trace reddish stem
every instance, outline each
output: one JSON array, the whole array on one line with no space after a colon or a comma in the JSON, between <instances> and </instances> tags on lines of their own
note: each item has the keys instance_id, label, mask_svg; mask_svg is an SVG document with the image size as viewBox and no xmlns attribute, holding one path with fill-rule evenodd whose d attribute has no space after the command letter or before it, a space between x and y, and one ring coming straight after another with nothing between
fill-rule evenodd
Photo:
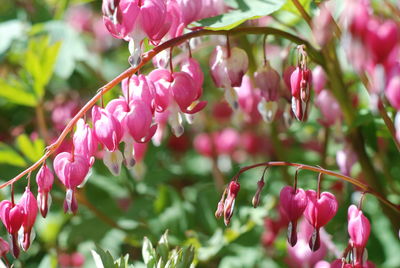
<instances>
[{"instance_id":1,"label":"reddish stem","mask_svg":"<svg viewBox=\"0 0 400 268\"><path fill-rule=\"evenodd\" d=\"M297 169L309 170L314 172L321 173L338 178L344 181L346 181L362 189L365 193L369 193L375 196L379 200L395 211L400 214L400 206L395 204L388 200L383 196L379 193L366 184L363 183L355 179L345 175L335 172L321 168L308 165L301 164L281 161L273 161L269 162L265 162L252 165L241 168L238 172L234 177L234 178L238 179L241 174L251 169L263 166L269 166L267 167L276 166L291 166L299 168Z\"/></svg>"},{"instance_id":2,"label":"reddish stem","mask_svg":"<svg viewBox=\"0 0 400 268\"><path fill-rule=\"evenodd\" d=\"M294 35L281 30L276 29L269 27L241 27L228 30L220 30L216 31L203 29L194 31L169 40L143 54L140 63L135 67L130 67L98 90L95 96L86 103L77 114L73 117L55 142L47 147L45 153L38 161L22 172L17 175L12 179L0 185L0 189L8 186L19 180L24 176L40 167L40 165L56 151L66 137L72 130L79 119L83 117L101 98L106 93L118 84L124 79L136 73L155 56L162 51L171 47L179 45L195 37L210 35L228 35L251 34L268 34L280 36L297 44L305 44L309 51L309 55L314 56L314 61L320 65L324 65L322 55L306 41Z\"/></svg>"}]
</instances>

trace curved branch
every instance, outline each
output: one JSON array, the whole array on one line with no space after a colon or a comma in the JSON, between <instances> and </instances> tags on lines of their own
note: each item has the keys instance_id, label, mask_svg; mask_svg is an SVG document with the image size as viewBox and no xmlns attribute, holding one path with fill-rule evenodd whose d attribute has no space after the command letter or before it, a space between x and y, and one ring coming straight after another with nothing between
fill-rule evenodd
<instances>
[{"instance_id":1,"label":"curved branch","mask_svg":"<svg viewBox=\"0 0 400 268\"><path fill-rule=\"evenodd\" d=\"M369 193L375 196L379 200L400 214L400 206L395 204L388 200L383 196L368 185L348 176L335 172L318 167L307 165L295 163L280 161L273 161L271 162L265 162L252 165L241 168L235 176L234 179L238 179L240 175L248 170L259 167L264 166L270 167L273 166L291 166L296 167L299 169L308 170L319 173L323 173L327 175L335 177L348 182L362 189L365 193Z\"/></svg>"},{"instance_id":2,"label":"curved branch","mask_svg":"<svg viewBox=\"0 0 400 268\"><path fill-rule=\"evenodd\" d=\"M77 121L84 116L85 113L89 111L104 94L110 90L124 79L134 74L160 52L164 50L181 44L192 38L196 37L212 35L219 35L262 34L266 34L279 36L298 44L304 44L311 58L318 63L322 65L323 62L321 54L306 41L294 35L278 29L267 27L242 27L229 30L221 30L215 31L204 29L194 31L169 40L163 43L149 51L143 54L140 62L137 66L129 68L98 90L96 95L86 103L84 107L75 115L64 129L56 141L46 148L46 153L34 164L10 180L0 185L0 189L1 189L16 182L24 176L35 170L51 156L60 146L66 137L72 130Z\"/></svg>"}]
</instances>

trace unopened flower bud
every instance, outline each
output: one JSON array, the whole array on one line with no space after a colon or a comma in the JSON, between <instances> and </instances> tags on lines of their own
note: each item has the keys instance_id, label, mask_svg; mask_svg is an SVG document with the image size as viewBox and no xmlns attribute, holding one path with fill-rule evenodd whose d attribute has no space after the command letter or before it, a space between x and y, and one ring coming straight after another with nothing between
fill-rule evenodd
<instances>
[{"instance_id":1,"label":"unopened flower bud","mask_svg":"<svg viewBox=\"0 0 400 268\"><path fill-rule=\"evenodd\" d=\"M258 206L260 202L260 198L261 192L265 184L266 183L262 180L259 180L257 183L257 189L255 194L253 198L252 199L252 204L254 208L258 207Z\"/></svg>"},{"instance_id":2,"label":"unopened flower bud","mask_svg":"<svg viewBox=\"0 0 400 268\"><path fill-rule=\"evenodd\" d=\"M225 225L229 225L231 217L232 217L234 208L235 200L240 189L240 184L236 181L231 181L228 187L227 197L224 203L224 221Z\"/></svg>"}]
</instances>

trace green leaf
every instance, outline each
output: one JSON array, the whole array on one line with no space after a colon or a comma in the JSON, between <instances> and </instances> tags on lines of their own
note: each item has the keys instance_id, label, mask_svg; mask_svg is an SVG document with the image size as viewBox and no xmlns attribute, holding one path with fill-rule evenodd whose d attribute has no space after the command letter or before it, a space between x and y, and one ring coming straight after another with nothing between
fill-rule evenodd
<instances>
[{"instance_id":1,"label":"green leaf","mask_svg":"<svg viewBox=\"0 0 400 268\"><path fill-rule=\"evenodd\" d=\"M60 46L61 46L61 42L57 42L51 46L49 37L43 37L34 39L29 42L25 57L24 66L25 70L29 73L32 79L33 88L39 100L43 98L45 91L45 87L49 82L54 70L55 64Z\"/></svg>"},{"instance_id":2,"label":"green leaf","mask_svg":"<svg viewBox=\"0 0 400 268\"><path fill-rule=\"evenodd\" d=\"M27 165L26 161L11 147L5 144L0 142L0 163L2 163L7 164L19 167L23 167Z\"/></svg>"},{"instance_id":3,"label":"green leaf","mask_svg":"<svg viewBox=\"0 0 400 268\"><path fill-rule=\"evenodd\" d=\"M288 11L295 14L300 15L301 15L300 13L294 4L292 0L289 0L283 5L282 10ZM300 3L306 11L309 11L310 7L311 0L299 0Z\"/></svg>"},{"instance_id":4,"label":"green leaf","mask_svg":"<svg viewBox=\"0 0 400 268\"><path fill-rule=\"evenodd\" d=\"M96 250L91 250L91 252L95 262L96 268L108 268L119 267L114 263L114 259L113 257L110 253L109 251L105 251L101 248L97 246L96 245Z\"/></svg>"},{"instance_id":5,"label":"green leaf","mask_svg":"<svg viewBox=\"0 0 400 268\"><path fill-rule=\"evenodd\" d=\"M167 262L169 253L168 235L168 229L161 237L158 243L158 245L156 249L156 253L162 258L163 262Z\"/></svg>"},{"instance_id":6,"label":"green leaf","mask_svg":"<svg viewBox=\"0 0 400 268\"><path fill-rule=\"evenodd\" d=\"M30 139L27 134L20 134L16 139L16 144L20 151L32 162L36 162L43 155L44 147L44 142L41 140L37 140L33 142Z\"/></svg>"},{"instance_id":7,"label":"green leaf","mask_svg":"<svg viewBox=\"0 0 400 268\"><path fill-rule=\"evenodd\" d=\"M285 4L286 0L253 0L249 1L241 0L231 0L227 1L229 6L232 7L232 11L221 15L210 18L202 19L204 20L199 21L199 25L211 30L229 30L246 21L246 20L259 18L259 17L268 15L278 10Z\"/></svg>"},{"instance_id":8,"label":"green leaf","mask_svg":"<svg viewBox=\"0 0 400 268\"><path fill-rule=\"evenodd\" d=\"M37 102L35 95L30 91L26 90L26 89L23 83L14 79L8 79L9 81L4 80L0 78L0 97L1 97L12 103L27 106L33 107L36 106Z\"/></svg>"}]
</instances>

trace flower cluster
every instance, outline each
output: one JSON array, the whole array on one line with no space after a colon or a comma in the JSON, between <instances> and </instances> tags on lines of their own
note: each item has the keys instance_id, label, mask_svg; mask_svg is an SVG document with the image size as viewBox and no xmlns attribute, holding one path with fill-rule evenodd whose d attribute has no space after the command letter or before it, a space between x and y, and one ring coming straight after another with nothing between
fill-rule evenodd
<instances>
[{"instance_id":1,"label":"flower cluster","mask_svg":"<svg viewBox=\"0 0 400 268\"><path fill-rule=\"evenodd\" d=\"M129 48L131 55L129 61L132 65L136 65L140 60L142 42L144 38L148 38L153 44L158 44L160 41L165 40L181 35L186 27L193 22L200 19L214 16L224 12L228 8L222 0L203 0L199 1L177 0L103 0L102 10L104 22L108 30L115 38L122 39L129 41Z\"/></svg>"}]
</instances>

